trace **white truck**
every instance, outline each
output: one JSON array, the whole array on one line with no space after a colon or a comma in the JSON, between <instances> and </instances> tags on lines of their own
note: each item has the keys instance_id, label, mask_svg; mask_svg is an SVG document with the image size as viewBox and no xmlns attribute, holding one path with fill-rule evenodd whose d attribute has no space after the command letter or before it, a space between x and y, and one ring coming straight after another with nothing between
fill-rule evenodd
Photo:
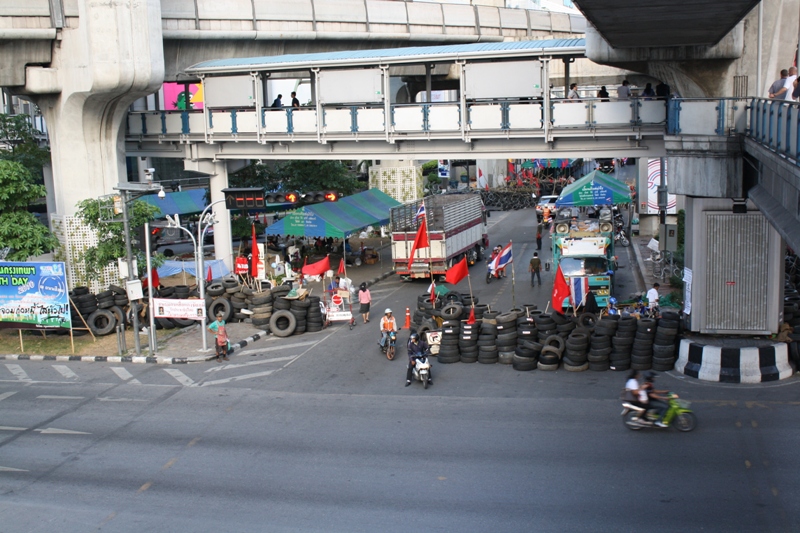
<instances>
[{"instance_id":1,"label":"white truck","mask_svg":"<svg viewBox=\"0 0 800 533\"><path fill-rule=\"evenodd\" d=\"M471 265L483 259L488 240L486 221L486 213L479 194L445 194L431 196L392 208L390 212L391 242L393 266L397 274L409 278L427 278L438 275L445 275L448 268L465 257ZM424 202L427 215L427 225L430 247L416 250L411 268L409 268L409 258L419 226L415 218L422 202Z\"/></svg>"}]
</instances>

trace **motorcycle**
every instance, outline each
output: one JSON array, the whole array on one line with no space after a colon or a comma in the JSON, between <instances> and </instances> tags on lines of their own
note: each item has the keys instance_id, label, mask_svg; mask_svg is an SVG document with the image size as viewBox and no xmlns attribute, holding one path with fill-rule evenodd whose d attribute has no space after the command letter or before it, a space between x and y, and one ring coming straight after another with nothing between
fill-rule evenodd
<instances>
[{"instance_id":1,"label":"motorcycle","mask_svg":"<svg viewBox=\"0 0 800 533\"><path fill-rule=\"evenodd\" d=\"M489 284L493 278L499 279L506 277L505 267L499 268L493 273L491 267L491 259L487 264L487 268L486 283Z\"/></svg>"},{"instance_id":2,"label":"motorcycle","mask_svg":"<svg viewBox=\"0 0 800 533\"><path fill-rule=\"evenodd\" d=\"M390 331L386 342L381 348L382 353L385 354L388 360L394 360L396 352L397 331Z\"/></svg>"},{"instance_id":3,"label":"motorcycle","mask_svg":"<svg viewBox=\"0 0 800 533\"><path fill-rule=\"evenodd\" d=\"M667 394L668 408L663 419L663 423L667 426L664 428L659 428L655 423L658 418L657 413L651 409L645 413L645 409L623 400L621 416L623 417L623 422L628 429L635 430L639 430L647 428L665 429L669 427L673 427L682 432L692 431L697 426L697 420L695 415L690 408L690 402L680 399L677 394L671 392Z\"/></svg>"},{"instance_id":4,"label":"motorcycle","mask_svg":"<svg viewBox=\"0 0 800 533\"><path fill-rule=\"evenodd\" d=\"M619 242L624 248L630 246L630 241L625 231L622 227L617 227L615 231L614 238L615 242Z\"/></svg>"},{"instance_id":5,"label":"motorcycle","mask_svg":"<svg viewBox=\"0 0 800 533\"><path fill-rule=\"evenodd\" d=\"M429 352L413 357L415 360L415 364L412 370L412 376L414 380L421 381L423 384L424 389L427 389L430 379L430 370L431 366L428 358Z\"/></svg>"}]
</instances>

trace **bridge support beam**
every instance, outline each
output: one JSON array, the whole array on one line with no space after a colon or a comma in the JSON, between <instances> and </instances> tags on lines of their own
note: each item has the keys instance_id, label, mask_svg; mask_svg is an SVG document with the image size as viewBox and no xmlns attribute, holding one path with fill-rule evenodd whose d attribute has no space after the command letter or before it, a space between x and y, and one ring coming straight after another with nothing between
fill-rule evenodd
<instances>
[{"instance_id":1,"label":"bridge support beam","mask_svg":"<svg viewBox=\"0 0 800 533\"><path fill-rule=\"evenodd\" d=\"M58 46L54 46L52 60L47 67L27 67L24 86L12 88L15 92L26 94L39 106L47 122L50 137L53 171L53 193L57 214L72 215L77 211L77 203L88 198L112 193L115 185L126 180L124 140L122 130L128 108L135 100L158 89L162 82L164 74L161 27L161 8L159 0L129 1L107 3L78 0L79 23L63 29Z\"/></svg>"},{"instance_id":2,"label":"bridge support beam","mask_svg":"<svg viewBox=\"0 0 800 533\"><path fill-rule=\"evenodd\" d=\"M665 137L665 147L667 154L669 174L669 193L689 196L706 197L731 198L744 196L742 182L742 156L741 139L737 137L701 136L685 137Z\"/></svg>"}]
</instances>

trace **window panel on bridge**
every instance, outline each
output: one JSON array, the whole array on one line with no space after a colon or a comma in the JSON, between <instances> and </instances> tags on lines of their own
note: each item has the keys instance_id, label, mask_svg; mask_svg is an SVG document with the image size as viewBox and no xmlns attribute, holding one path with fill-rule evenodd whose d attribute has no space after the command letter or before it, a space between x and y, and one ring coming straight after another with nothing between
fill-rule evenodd
<instances>
[{"instance_id":1,"label":"window panel on bridge","mask_svg":"<svg viewBox=\"0 0 800 533\"><path fill-rule=\"evenodd\" d=\"M212 118L211 123L214 127L210 128L210 133L214 133L222 135L231 135L233 123L230 111L217 109L212 111L210 110Z\"/></svg>"},{"instance_id":2,"label":"window panel on bridge","mask_svg":"<svg viewBox=\"0 0 800 533\"><path fill-rule=\"evenodd\" d=\"M173 133L182 133L182 112L180 111L178 112L165 112L165 121L166 131L168 134Z\"/></svg>"},{"instance_id":3,"label":"window panel on bridge","mask_svg":"<svg viewBox=\"0 0 800 533\"><path fill-rule=\"evenodd\" d=\"M585 128L589 120L589 113L588 104L581 102L559 101L552 104L552 110L553 126L557 128Z\"/></svg>"},{"instance_id":4,"label":"window panel on bridge","mask_svg":"<svg viewBox=\"0 0 800 533\"><path fill-rule=\"evenodd\" d=\"M385 114L384 109L370 108L359 108L357 111L357 119L358 133L375 132L381 132L385 131Z\"/></svg>"},{"instance_id":5,"label":"window panel on bridge","mask_svg":"<svg viewBox=\"0 0 800 533\"><path fill-rule=\"evenodd\" d=\"M503 114L502 107L496 103L491 104L490 103L470 104L468 108L469 118L469 128L472 130L497 130L501 128L503 121Z\"/></svg>"},{"instance_id":6,"label":"window panel on bridge","mask_svg":"<svg viewBox=\"0 0 800 533\"><path fill-rule=\"evenodd\" d=\"M509 124L510 129L514 130L527 129L543 129L542 116L542 104L536 103L528 104L510 104L508 112Z\"/></svg>"},{"instance_id":7,"label":"window panel on bridge","mask_svg":"<svg viewBox=\"0 0 800 533\"><path fill-rule=\"evenodd\" d=\"M316 134L317 130L317 115L316 110L304 109L292 111L292 116L293 130L295 134L312 133Z\"/></svg>"},{"instance_id":8,"label":"window panel on bridge","mask_svg":"<svg viewBox=\"0 0 800 533\"><path fill-rule=\"evenodd\" d=\"M439 104L430 106L428 116L429 131L455 131L460 130L460 112L459 105L455 104Z\"/></svg>"},{"instance_id":9,"label":"window panel on bridge","mask_svg":"<svg viewBox=\"0 0 800 533\"><path fill-rule=\"evenodd\" d=\"M263 131L270 133L288 133L288 120L286 110L282 108L274 109L267 108L263 110ZM315 123L313 131L316 132L316 125Z\"/></svg>"},{"instance_id":10,"label":"window panel on bridge","mask_svg":"<svg viewBox=\"0 0 800 533\"><path fill-rule=\"evenodd\" d=\"M326 133L339 133L343 132L350 133L352 130L352 113L350 107L346 108L326 108L324 111L324 122L325 126L324 131Z\"/></svg>"},{"instance_id":11,"label":"window panel on bridge","mask_svg":"<svg viewBox=\"0 0 800 533\"><path fill-rule=\"evenodd\" d=\"M424 116L422 107L417 105L412 106L393 106L393 122L395 131L412 132L422 132L424 127Z\"/></svg>"},{"instance_id":12,"label":"window panel on bridge","mask_svg":"<svg viewBox=\"0 0 800 533\"><path fill-rule=\"evenodd\" d=\"M593 121L596 126L623 125L630 125L633 118L633 108L632 106L636 104L636 100L622 100L624 101L593 102Z\"/></svg>"},{"instance_id":13,"label":"window panel on bridge","mask_svg":"<svg viewBox=\"0 0 800 533\"><path fill-rule=\"evenodd\" d=\"M251 111L237 111L236 117L237 134L247 133L256 133L258 128L257 113L255 110Z\"/></svg>"},{"instance_id":14,"label":"window panel on bridge","mask_svg":"<svg viewBox=\"0 0 800 533\"><path fill-rule=\"evenodd\" d=\"M691 131L694 135L705 135L714 136L718 127L718 112L716 107L705 102L681 101L680 126L681 130Z\"/></svg>"},{"instance_id":15,"label":"window panel on bridge","mask_svg":"<svg viewBox=\"0 0 800 533\"><path fill-rule=\"evenodd\" d=\"M658 124L665 123L667 118L666 106L666 102L662 100L645 100L640 102L639 111L639 119L642 124Z\"/></svg>"}]
</instances>

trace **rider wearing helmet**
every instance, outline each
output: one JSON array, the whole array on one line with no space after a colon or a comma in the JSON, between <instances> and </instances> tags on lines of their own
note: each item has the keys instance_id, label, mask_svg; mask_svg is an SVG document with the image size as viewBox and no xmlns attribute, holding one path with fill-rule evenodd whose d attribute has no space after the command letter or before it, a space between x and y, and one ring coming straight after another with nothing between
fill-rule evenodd
<instances>
[{"instance_id":1,"label":"rider wearing helmet","mask_svg":"<svg viewBox=\"0 0 800 533\"><path fill-rule=\"evenodd\" d=\"M642 386L642 388L647 394L649 402L649 407L656 410L658 414L658 418L654 425L661 427L668 427L663 423L663 419L668 409L667 398L661 395L669 393L665 390L658 390L654 389L654 380L657 375L655 372L649 371L645 373L645 382Z\"/></svg>"},{"instance_id":2,"label":"rider wearing helmet","mask_svg":"<svg viewBox=\"0 0 800 533\"><path fill-rule=\"evenodd\" d=\"M425 340L420 338L419 334L415 332L410 335L407 347L408 349L408 361L406 386L411 385L412 370L415 365L416 359L419 356L427 354L429 350L429 346ZM432 386L432 377L429 372L428 384Z\"/></svg>"},{"instance_id":3,"label":"rider wearing helmet","mask_svg":"<svg viewBox=\"0 0 800 533\"><path fill-rule=\"evenodd\" d=\"M378 344L384 349L390 331L398 331L397 323L395 319L392 315L392 311L390 308L386 308L384 312L385 314L380 323L380 330L382 336Z\"/></svg>"}]
</instances>

